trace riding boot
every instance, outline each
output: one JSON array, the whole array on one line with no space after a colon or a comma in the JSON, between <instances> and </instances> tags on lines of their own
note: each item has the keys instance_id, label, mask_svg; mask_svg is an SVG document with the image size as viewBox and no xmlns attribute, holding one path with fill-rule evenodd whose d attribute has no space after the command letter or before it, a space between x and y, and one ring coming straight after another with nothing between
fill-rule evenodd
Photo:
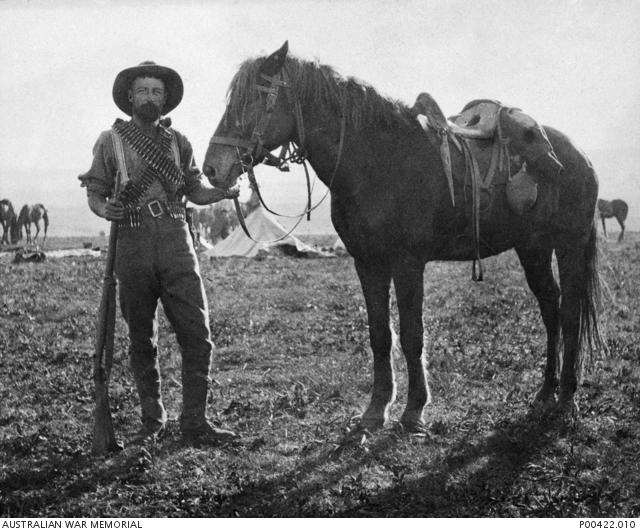
<instances>
[{"instance_id":1,"label":"riding boot","mask_svg":"<svg viewBox=\"0 0 640 532\"><path fill-rule=\"evenodd\" d=\"M206 424L206 406L209 378L202 375L195 375L187 374L183 371L182 379L183 389L183 406L180 418L180 427L183 433L186 432L197 431Z\"/></svg>"},{"instance_id":2,"label":"riding boot","mask_svg":"<svg viewBox=\"0 0 640 532\"><path fill-rule=\"evenodd\" d=\"M236 434L231 431L212 426L206 419L206 402L208 390L208 379L196 374L185 375L183 371L183 410L180 419L180 427L185 441L194 444L216 445L237 440Z\"/></svg>"},{"instance_id":3,"label":"riding boot","mask_svg":"<svg viewBox=\"0 0 640 532\"><path fill-rule=\"evenodd\" d=\"M167 415L162 402L161 391L161 383L159 367L156 348L154 348L152 354L131 353L131 365L135 380L140 402L143 428L143 432L151 434L156 434L161 431L165 424L167 419Z\"/></svg>"}]
</instances>

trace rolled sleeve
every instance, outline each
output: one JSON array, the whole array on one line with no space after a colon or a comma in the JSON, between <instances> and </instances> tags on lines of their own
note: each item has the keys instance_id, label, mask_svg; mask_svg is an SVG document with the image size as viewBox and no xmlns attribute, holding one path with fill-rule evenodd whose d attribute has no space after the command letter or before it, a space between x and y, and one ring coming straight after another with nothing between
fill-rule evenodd
<instances>
[{"instance_id":1,"label":"rolled sleeve","mask_svg":"<svg viewBox=\"0 0 640 532\"><path fill-rule=\"evenodd\" d=\"M87 187L87 193L97 194L105 198L111 196L114 184L114 178L117 169L114 164L113 148L109 131L104 131L100 135L93 148L93 160L90 169L86 172L77 176L81 183L81 187Z\"/></svg>"}]
</instances>

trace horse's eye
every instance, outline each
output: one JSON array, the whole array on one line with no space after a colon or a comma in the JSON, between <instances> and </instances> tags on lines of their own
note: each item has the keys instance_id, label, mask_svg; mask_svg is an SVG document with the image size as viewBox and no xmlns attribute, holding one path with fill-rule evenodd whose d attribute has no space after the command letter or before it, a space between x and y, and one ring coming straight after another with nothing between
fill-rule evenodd
<instances>
[{"instance_id":1,"label":"horse's eye","mask_svg":"<svg viewBox=\"0 0 640 532\"><path fill-rule=\"evenodd\" d=\"M532 128L528 128L524 131L523 136L523 140L528 143L532 143L535 139L535 134Z\"/></svg>"}]
</instances>

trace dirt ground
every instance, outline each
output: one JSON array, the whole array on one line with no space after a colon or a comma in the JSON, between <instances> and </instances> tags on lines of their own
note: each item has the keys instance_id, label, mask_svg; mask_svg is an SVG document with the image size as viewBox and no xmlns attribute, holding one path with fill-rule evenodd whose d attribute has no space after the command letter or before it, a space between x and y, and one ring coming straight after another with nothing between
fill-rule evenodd
<instances>
[{"instance_id":1,"label":"dirt ground","mask_svg":"<svg viewBox=\"0 0 640 532\"><path fill-rule=\"evenodd\" d=\"M190 447L183 444L176 426L181 404L180 354L167 321L161 312L161 359L164 398L170 419L167 434L157 445L150 461L129 446L120 454L97 459L90 454L93 404L92 360L96 318L105 257L72 257L19 264L0 262L0 517L39 516L161 517L166 516L384 516L407 517L497 516L525 517L638 516L640 512L640 347L640 234L629 232L621 245L611 236L600 244L600 268L603 281L603 309L601 320L611 353L609 359L596 354L589 363L578 398L581 410L578 420L569 424L531 417L528 406L541 382L544 344L543 327L533 298L513 252L485 260L485 282L472 283L469 263L433 263L426 266L425 331L433 402L427 411L427 437L405 436L393 421L385 429L354 442L344 438L354 417L366 404L373 379L363 299L350 257L311 260L287 258L203 260L201 267L209 299L212 332L217 347L208 404L212 421L240 433L241 443L225 447ZM115 362L110 391L116 433L127 444L140 423L137 402L126 358L126 333L118 315ZM399 393L391 418L396 421L402 411L406 389L404 360L395 359Z\"/></svg>"}]
</instances>

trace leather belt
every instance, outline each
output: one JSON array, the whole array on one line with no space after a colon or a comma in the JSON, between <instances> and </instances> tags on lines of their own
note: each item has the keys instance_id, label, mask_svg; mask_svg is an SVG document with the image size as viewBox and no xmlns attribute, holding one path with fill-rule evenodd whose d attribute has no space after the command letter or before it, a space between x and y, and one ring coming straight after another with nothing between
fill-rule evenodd
<instances>
[{"instance_id":1,"label":"leather belt","mask_svg":"<svg viewBox=\"0 0 640 532\"><path fill-rule=\"evenodd\" d=\"M119 224L120 227L129 227L136 228L141 226L142 219L146 217L159 218L163 216L167 216L171 218L186 221L186 210L184 204L178 201L167 201L153 200L140 206L129 207L125 211L125 218Z\"/></svg>"}]
</instances>

